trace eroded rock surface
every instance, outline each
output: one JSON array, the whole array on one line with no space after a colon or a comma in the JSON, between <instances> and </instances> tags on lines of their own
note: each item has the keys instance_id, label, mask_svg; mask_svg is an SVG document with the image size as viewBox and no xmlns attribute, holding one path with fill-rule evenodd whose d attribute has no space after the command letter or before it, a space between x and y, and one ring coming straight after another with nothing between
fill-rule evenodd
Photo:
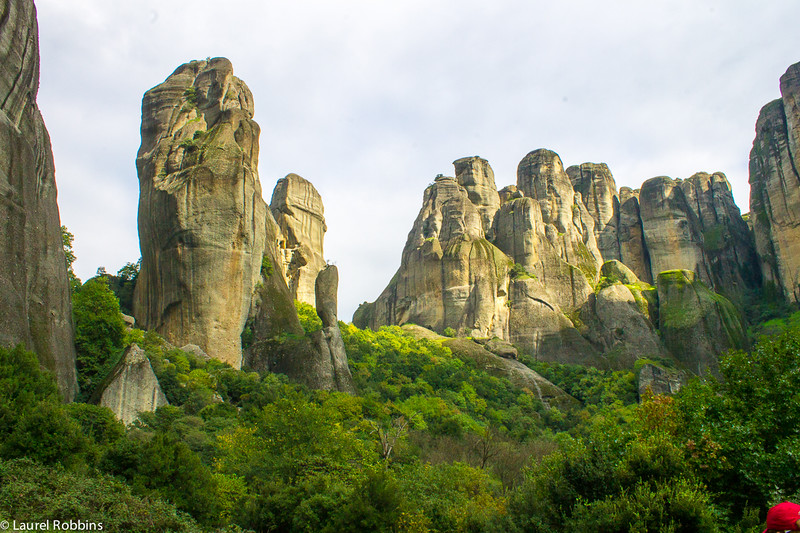
<instances>
[{"instance_id":1,"label":"eroded rock surface","mask_svg":"<svg viewBox=\"0 0 800 533\"><path fill-rule=\"evenodd\" d=\"M738 310L728 299L710 290L691 270L673 270L660 273L657 279L659 310L659 327L665 347L690 371L698 375L719 374L718 360L720 355L731 349L742 349L746 347L747 340L744 322Z\"/></svg>"},{"instance_id":2,"label":"eroded rock surface","mask_svg":"<svg viewBox=\"0 0 800 533\"><path fill-rule=\"evenodd\" d=\"M68 401L75 399L77 388L70 293L62 243L53 158L48 134L36 102L39 83L38 28L34 3L30 0L9 1L0 0L0 198L0 285L0 345L13 346L20 343L37 354L41 365L55 375L61 395Z\"/></svg>"},{"instance_id":3,"label":"eroded rock surface","mask_svg":"<svg viewBox=\"0 0 800 533\"><path fill-rule=\"evenodd\" d=\"M132 344L126 350L119 362L100 386L95 394L99 405L110 408L120 421L127 425L135 421L141 412L153 412L159 407L168 403L145 352L137 344Z\"/></svg>"},{"instance_id":4,"label":"eroded rock surface","mask_svg":"<svg viewBox=\"0 0 800 533\"><path fill-rule=\"evenodd\" d=\"M750 155L750 216L753 227L757 249L765 281L773 285L788 301L800 302L800 172L800 92L800 63L790 66L780 80L781 98L766 105L760 112L756 126L756 135Z\"/></svg>"},{"instance_id":5,"label":"eroded rock surface","mask_svg":"<svg viewBox=\"0 0 800 533\"><path fill-rule=\"evenodd\" d=\"M324 235L327 229L324 217L324 208L321 195L310 182L295 174L290 174L278 181L273 192L270 207L273 216L281 230L280 247L283 272L293 296L297 300L313 305L315 301L315 281L318 274L325 266L323 247Z\"/></svg>"},{"instance_id":6,"label":"eroded rock surface","mask_svg":"<svg viewBox=\"0 0 800 533\"><path fill-rule=\"evenodd\" d=\"M242 359L240 336L249 314L255 286L261 280L268 243L266 238L274 223L263 200L257 172L259 127L253 120L253 97L244 82L234 76L232 66L226 58L216 58L206 61L195 61L182 65L162 83L145 93L142 108L142 143L136 160L140 184L139 227L142 265L135 292L134 311L137 320L144 328L155 329L174 345L195 344L211 356L240 368Z\"/></svg>"}]
</instances>

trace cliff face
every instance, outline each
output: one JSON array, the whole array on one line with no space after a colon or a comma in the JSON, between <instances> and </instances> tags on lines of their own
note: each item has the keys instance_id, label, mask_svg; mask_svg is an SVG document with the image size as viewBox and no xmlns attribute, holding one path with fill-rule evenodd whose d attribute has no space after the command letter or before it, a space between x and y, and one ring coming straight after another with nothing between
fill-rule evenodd
<instances>
[{"instance_id":1,"label":"cliff face","mask_svg":"<svg viewBox=\"0 0 800 533\"><path fill-rule=\"evenodd\" d=\"M496 192L493 172L486 161L476 156L455 161L457 179L440 176L425 192L423 205L406 242L399 270L375 303L363 303L352 319L358 327L415 324L441 332L450 327L459 335L478 338L496 336L506 339L537 359L594 365L609 368L630 368L638 358L673 359L696 372L717 372L716 358L728 347L741 345L741 338L696 343L702 350L683 349L680 345L681 334L698 337L732 331L738 316L729 301L712 291L709 286L739 299L759 284L754 249L748 229L733 201L730 187L724 175L699 173L684 181L664 177L648 180L639 192L623 187L619 192L607 164L586 163L565 169L557 153L542 148L528 153L518 166L517 183ZM698 300L692 308L686 294L660 280L658 290L650 285L660 272L676 268L689 269L687 284ZM660 321L661 312L672 318L682 313L678 309L702 317L699 323L710 330L680 329L674 320Z\"/></svg>"},{"instance_id":2,"label":"cliff face","mask_svg":"<svg viewBox=\"0 0 800 533\"><path fill-rule=\"evenodd\" d=\"M142 142L137 159L140 186L139 229L142 263L135 294L134 312L138 322L148 329L155 329L174 345L196 344L211 355L237 368L241 366L241 333L249 313L255 285L260 280L269 213L261 195L261 188L257 173L259 127L253 120L253 98L247 86L235 76L228 59L218 58L207 61L196 61L182 65L165 82L145 93L142 110Z\"/></svg>"},{"instance_id":3,"label":"cliff face","mask_svg":"<svg viewBox=\"0 0 800 533\"><path fill-rule=\"evenodd\" d=\"M61 393L67 401L73 400L77 392L70 295L62 244L53 158L48 134L36 103L39 81L38 29L34 4L31 0L10 1L0 0L0 198L0 219L4 220L0 228L0 344L10 346L20 343L37 353L41 365L54 373Z\"/></svg>"},{"instance_id":4,"label":"cliff face","mask_svg":"<svg viewBox=\"0 0 800 533\"><path fill-rule=\"evenodd\" d=\"M324 208L320 194L310 182L295 174L290 174L278 181L273 192L270 207L274 218L281 230L281 237L279 243L283 272L293 296L297 300L313 305L315 301L315 281L318 274L325 266L323 247L324 235L327 229L324 217Z\"/></svg>"},{"instance_id":5,"label":"cliff face","mask_svg":"<svg viewBox=\"0 0 800 533\"><path fill-rule=\"evenodd\" d=\"M769 103L761 110L756 125L756 135L750 155L750 201L751 221L765 282L770 283L789 301L800 302L800 175L798 171L800 158L800 63L791 66L780 79L781 99Z\"/></svg>"}]
</instances>

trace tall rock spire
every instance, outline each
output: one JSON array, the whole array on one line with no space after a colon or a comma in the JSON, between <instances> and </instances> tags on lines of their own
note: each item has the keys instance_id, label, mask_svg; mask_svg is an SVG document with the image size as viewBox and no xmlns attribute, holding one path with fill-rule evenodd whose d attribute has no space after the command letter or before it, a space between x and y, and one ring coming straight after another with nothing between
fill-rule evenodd
<instances>
[{"instance_id":1,"label":"tall rock spire","mask_svg":"<svg viewBox=\"0 0 800 533\"><path fill-rule=\"evenodd\" d=\"M21 343L36 353L42 366L53 372L63 397L68 401L74 399L77 388L70 294L58 207L54 165L49 136L36 103L39 80L38 28L33 0L0 0L0 140L0 220L4 221L0 227L0 345L9 346Z\"/></svg>"},{"instance_id":2,"label":"tall rock spire","mask_svg":"<svg viewBox=\"0 0 800 533\"><path fill-rule=\"evenodd\" d=\"M253 120L253 97L244 82L234 76L231 63L222 57L205 61L195 61L182 65L162 83L145 93L142 108L142 141L136 162L140 183L139 226L142 266L136 289L134 311L138 322L148 329L156 329L175 345L196 344L213 356L238 368L242 360L240 336L249 314L254 290L262 275L262 266L271 262L265 248L275 245L276 226L263 199L257 171L259 127Z\"/></svg>"}]
</instances>

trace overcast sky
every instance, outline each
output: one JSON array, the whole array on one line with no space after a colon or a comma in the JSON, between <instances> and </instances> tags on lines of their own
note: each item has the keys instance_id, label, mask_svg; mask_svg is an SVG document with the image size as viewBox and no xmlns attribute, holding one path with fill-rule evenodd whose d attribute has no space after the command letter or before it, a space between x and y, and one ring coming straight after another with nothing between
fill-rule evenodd
<instances>
[{"instance_id":1,"label":"overcast sky","mask_svg":"<svg viewBox=\"0 0 800 533\"><path fill-rule=\"evenodd\" d=\"M324 255L340 269L340 318L349 321L359 302L375 300L396 271L404 242L421 204L423 190L438 173L453 175L452 160L479 154L493 166L498 187L516 182L516 165L529 151L544 147L558 152L566 166L587 162L607 162L619 186L639 187L644 180L661 174L683 179L698 171L723 171L729 178L742 213L748 211L747 164L759 108L779 96L778 80L790 64L800 61L800 3L795 0L743 1L395 0L300 0L223 2L206 0L38 0L41 61L39 104L52 139L62 222L75 234L76 272L84 280L103 265L111 273L140 256L136 220L138 184L136 169L142 95L186 61L224 55L232 61L235 73L252 89L261 136L259 173L267 202L276 181L292 171L311 181L322 194L328 226Z\"/></svg>"}]
</instances>

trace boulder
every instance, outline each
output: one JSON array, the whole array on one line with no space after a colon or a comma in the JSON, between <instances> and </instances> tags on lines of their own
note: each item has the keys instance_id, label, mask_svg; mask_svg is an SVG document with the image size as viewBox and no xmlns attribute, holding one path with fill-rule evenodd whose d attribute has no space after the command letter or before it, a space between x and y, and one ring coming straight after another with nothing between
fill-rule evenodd
<instances>
[{"instance_id":1,"label":"boulder","mask_svg":"<svg viewBox=\"0 0 800 533\"><path fill-rule=\"evenodd\" d=\"M780 80L781 99L771 102L761 109L756 125L756 135L750 155L749 175L750 189L750 217L753 227L756 247L765 283L769 284L789 301L800 302L800 172L800 85L800 62L789 67Z\"/></svg>"},{"instance_id":2,"label":"boulder","mask_svg":"<svg viewBox=\"0 0 800 533\"><path fill-rule=\"evenodd\" d=\"M650 363L643 364L638 373L637 379L638 387L638 393L640 400L649 394L656 395L668 395L677 394L687 379L685 372L666 368Z\"/></svg>"},{"instance_id":3,"label":"boulder","mask_svg":"<svg viewBox=\"0 0 800 533\"><path fill-rule=\"evenodd\" d=\"M141 412L153 412L159 407L168 403L145 352L136 343L127 347L121 359L100 385L94 395L95 402L112 410L118 419L127 425L135 421Z\"/></svg>"},{"instance_id":4,"label":"boulder","mask_svg":"<svg viewBox=\"0 0 800 533\"><path fill-rule=\"evenodd\" d=\"M54 165L49 137L36 102L39 83L39 62L38 29L35 6L32 0L0 0L1 23L0 28L0 141L0 218L4 222L0 227L0 345L9 347L20 343L37 354L41 366L53 373L62 396L67 401L74 400L78 390L76 375L71 303L58 207Z\"/></svg>"},{"instance_id":5,"label":"boulder","mask_svg":"<svg viewBox=\"0 0 800 533\"><path fill-rule=\"evenodd\" d=\"M272 195L270 206L273 216L281 231L279 246L281 253L283 272L294 299L313 305L315 300L314 289L317 275L326 265L323 250L323 240L327 227L325 223L323 202L320 194L310 182L295 174L290 174L278 181Z\"/></svg>"},{"instance_id":6,"label":"boulder","mask_svg":"<svg viewBox=\"0 0 800 533\"><path fill-rule=\"evenodd\" d=\"M731 349L744 349L747 345L746 329L742 317L736 307L726 298L710 290L691 270L671 270L660 273L657 279L659 327L664 344L671 354L691 372L700 375L719 373L718 359L720 355Z\"/></svg>"},{"instance_id":7,"label":"boulder","mask_svg":"<svg viewBox=\"0 0 800 533\"><path fill-rule=\"evenodd\" d=\"M252 119L254 110L252 95L244 82L234 76L231 63L223 57L183 64L162 83L145 94L142 107L142 143L136 160L140 186L139 229L142 264L135 291L134 314L144 329L155 329L174 345L195 344L212 356L240 369L242 360L241 333L249 316L256 284L261 282L265 270L277 264L271 249L277 240L267 239L270 234L277 234L275 224L263 199L257 172L259 127Z\"/></svg>"}]
</instances>

